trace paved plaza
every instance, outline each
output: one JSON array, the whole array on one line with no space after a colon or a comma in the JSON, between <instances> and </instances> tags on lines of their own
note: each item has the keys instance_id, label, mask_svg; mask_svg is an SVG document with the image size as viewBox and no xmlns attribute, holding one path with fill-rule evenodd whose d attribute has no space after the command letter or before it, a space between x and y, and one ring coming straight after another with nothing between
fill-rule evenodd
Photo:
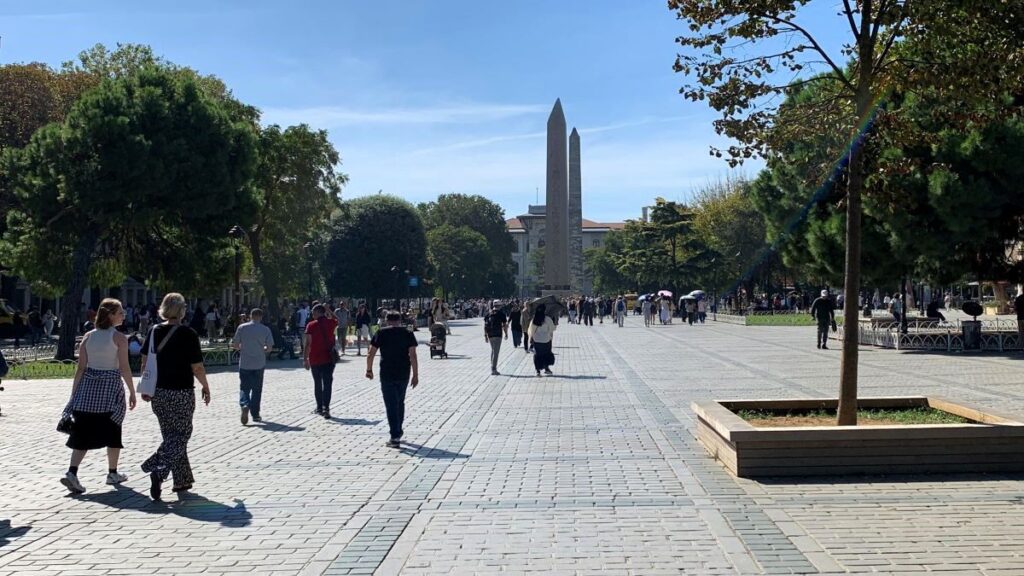
<instances>
[{"instance_id":1,"label":"paved plaza","mask_svg":"<svg viewBox=\"0 0 1024 576\"><path fill-rule=\"evenodd\" d=\"M387 432L378 385L363 379L364 359L349 357L337 368L331 421L314 416L311 377L295 363L277 363L267 373L262 425L240 426L236 375L226 370L212 375L213 404L197 408L190 458L196 475L195 493L180 498L167 491L164 504L148 500L148 479L137 468L160 441L155 418L146 404L127 416L121 468L131 479L118 489L104 485L105 457L91 451L79 473L89 492L74 498L58 483L70 455L55 427L70 381L5 381L0 422L0 574L471 574L475 573L614 574L909 573L1024 574L1024 477L981 476L753 481L733 478L696 443L690 402L697 399L835 396L840 352L815 350L813 328L763 328L722 325L645 327L633 316L626 325L562 326L555 335L556 377L535 378L530 354L504 346L497 378L489 375L488 350L479 321L454 321L448 360L429 360L426 346L420 349L421 386L409 394L405 446L401 451L385 447ZM864 348L861 355L861 395L939 394L1017 413L1024 413L1024 360L1019 355L917 354Z\"/></svg>"}]
</instances>

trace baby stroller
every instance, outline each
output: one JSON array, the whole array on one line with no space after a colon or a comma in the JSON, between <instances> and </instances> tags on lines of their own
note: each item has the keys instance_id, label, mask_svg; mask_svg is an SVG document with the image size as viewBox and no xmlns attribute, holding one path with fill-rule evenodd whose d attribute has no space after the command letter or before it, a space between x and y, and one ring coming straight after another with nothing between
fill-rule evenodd
<instances>
[{"instance_id":1,"label":"baby stroller","mask_svg":"<svg viewBox=\"0 0 1024 576\"><path fill-rule=\"evenodd\" d=\"M430 327L431 337L429 343L431 360L435 357L446 358L448 357L446 350L446 329L443 323L439 322L434 322Z\"/></svg>"}]
</instances>

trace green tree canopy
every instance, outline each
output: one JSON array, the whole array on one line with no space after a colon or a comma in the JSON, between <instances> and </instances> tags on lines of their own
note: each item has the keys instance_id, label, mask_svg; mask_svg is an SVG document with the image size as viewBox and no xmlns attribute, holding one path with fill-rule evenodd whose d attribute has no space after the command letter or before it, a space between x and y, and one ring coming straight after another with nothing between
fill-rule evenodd
<instances>
[{"instance_id":1,"label":"green tree canopy","mask_svg":"<svg viewBox=\"0 0 1024 576\"><path fill-rule=\"evenodd\" d=\"M307 242L318 243L329 234L330 215L339 208L342 185L347 181L347 176L336 171L340 158L324 130L315 131L304 125L289 127L283 130L277 124L261 129L259 140L259 163L253 189L256 208L252 213L240 215L240 223L245 229L254 267L267 298L270 318L280 317L279 296L305 294L306 267L309 256L302 251ZM334 265L325 260L324 265Z\"/></svg>"},{"instance_id":2,"label":"green tree canopy","mask_svg":"<svg viewBox=\"0 0 1024 576\"><path fill-rule=\"evenodd\" d=\"M389 298L394 294L396 279L393 267L403 270L408 269L411 275L423 276L427 266L427 245L426 234L420 214L410 203L392 195L372 195L344 202L332 220L331 234L327 249L328 256L331 266L327 272L327 286L332 294L362 297L372 299Z\"/></svg>"},{"instance_id":3,"label":"green tree canopy","mask_svg":"<svg viewBox=\"0 0 1024 576\"><path fill-rule=\"evenodd\" d=\"M106 271L108 283L119 281L128 269L188 290L198 278L215 279L216 267L209 261L224 241L223 223L232 213L252 209L246 185L252 177L256 159L255 136L247 125L237 123L191 79L156 68L146 68L135 76L105 81L75 104L65 121L38 130L25 148L8 150L3 157L4 172L10 175L18 207L9 214L3 242L18 274L43 281L54 292L64 292L59 358L72 358L79 300L92 272Z\"/></svg>"},{"instance_id":4,"label":"green tree canopy","mask_svg":"<svg viewBox=\"0 0 1024 576\"><path fill-rule=\"evenodd\" d=\"M491 268L491 251L486 238L481 234L466 226L453 227L447 223L428 230L427 235L428 256L434 275L434 283L443 287L446 294L455 294L463 297L480 295L487 286L488 273Z\"/></svg>"},{"instance_id":5,"label":"green tree canopy","mask_svg":"<svg viewBox=\"0 0 1024 576\"><path fill-rule=\"evenodd\" d=\"M491 254L490 267L487 271L487 277L494 294L510 294L515 290L514 267L512 256L514 241L507 229L504 212L498 204L479 195L451 194L441 194L435 202L421 203L418 207L423 217L424 224L428 230L447 224L455 228L465 226L477 232L486 238Z\"/></svg>"}]
</instances>

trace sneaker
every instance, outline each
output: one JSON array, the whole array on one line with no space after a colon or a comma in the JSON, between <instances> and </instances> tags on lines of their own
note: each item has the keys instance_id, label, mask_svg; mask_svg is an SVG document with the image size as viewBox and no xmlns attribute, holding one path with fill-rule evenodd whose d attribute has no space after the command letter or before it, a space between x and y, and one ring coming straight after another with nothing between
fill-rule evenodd
<instances>
[{"instance_id":1,"label":"sneaker","mask_svg":"<svg viewBox=\"0 0 1024 576\"><path fill-rule=\"evenodd\" d=\"M821 345L820 343L816 345L818 349L821 349Z\"/></svg>"},{"instance_id":2,"label":"sneaker","mask_svg":"<svg viewBox=\"0 0 1024 576\"><path fill-rule=\"evenodd\" d=\"M68 488L72 493L80 494L85 492L85 489L78 479L76 474L68 471L63 478L60 479L61 484Z\"/></svg>"},{"instance_id":3,"label":"sneaker","mask_svg":"<svg viewBox=\"0 0 1024 576\"><path fill-rule=\"evenodd\" d=\"M178 492L182 492L189 491L193 488L193 484L186 484L188 485L176 486L172 487L172 491L177 493Z\"/></svg>"},{"instance_id":4,"label":"sneaker","mask_svg":"<svg viewBox=\"0 0 1024 576\"><path fill-rule=\"evenodd\" d=\"M314 414L321 415L323 415L323 409L319 407L314 411Z\"/></svg>"},{"instance_id":5,"label":"sneaker","mask_svg":"<svg viewBox=\"0 0 1024 576\"><path fill-rule=\"evenodd\" d=\"M552 375L553 373L550 369L546 368L545 367L544 373L547 375Z\"/></svg>"},{"instance_id":6,"label":"sneaker","mask_svg":"<svg viewBox=\"0 0 1024 576\"><path fill-rule=\"evenodd\" d=\"M109 472L106 478L106 484L111 485L116 485L125 482L128 478L125 474L117 472Z\"/></svg>"},{"instance_id":7,"label":"sneaker","mask_svg":"<svg viewBox=\"0 0 1024 576\"><path fill-rule=\"evenodd\" d=\"M331 417L329 409L324 409L322 413L322 415L324 418L329 420Z\"/></svg>"},{"instance_id":8,"label":"sneaker","mask_svg":"<svg viewBox=\"0 0 1024 576\"><path fill-rule=\"evenodd\" d=\"M536 374L537 377L542 377L542 375L540 371L538 370Z\"/></svg>"},{"instance_id":9,"label":"sneaker","mask_svg":"<svg viewBox=\"0 0 1024 576\"><path fill-rule=\"evenodd\" d=\"M150 475L151 482L150 493L152 500L159 501L161 497L162 487L162 481L157 471L152 471Z\"/></svg>"},{"instance_id":10,"label":"sneaker","mask_svg":"<svg viewBox=\"0 0 1024 576\"><path fill-rule=\"evenodd\" d=\"M246 406L241 407L241 421L242 425L247 425L249 421L249 408Z\"/></svg>"},{"instance_id":11,"label":"sneaker","mask_svg":"<svg viewBox=\"0 0 1024 576\"><path fill-rule=\"evenodd\" d=\"M400 448L400 440L396 439L389 439L386 444L388 447L395 448Z\"/></svg>"},{"instance_id":12,"label":"sneaker","mask_svg":"<svg viewBox=\"0 0 1024 576\"><path fill-rule=\"evenodd\" d=\"M493 369L492 368L491 374L492 376L499 375L499 372L497 370Z\"/></svg>"},{"instance_id":13,"label":"sneaker","mask_svg":"<svg viewBox=\"0 0 1024 576\"><path fill-rule=\"evenodd\" d=\"M829 349L827 345L823 345L822 344L821 349L826 350L828 350Z\"/></svg>"},{"instance_id":14,"label":"sneaker","mask_svg":"<svg viewBox=\"0 0 1024 576\"><path fill-rule=\"evenodd\" d=\"M253 415L252 418L253 422L258 423L262 423L263 419L259 416Z\"/></svg>"}]
</instances>

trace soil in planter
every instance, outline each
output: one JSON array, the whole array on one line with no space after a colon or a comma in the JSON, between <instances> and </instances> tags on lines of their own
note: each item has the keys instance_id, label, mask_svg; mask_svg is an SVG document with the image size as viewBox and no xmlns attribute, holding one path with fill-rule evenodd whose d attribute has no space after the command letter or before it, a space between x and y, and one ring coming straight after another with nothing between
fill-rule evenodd
<instances>
[{"instance_id":1,"label":"soil in planter","mask_svg":"<svg viewBox=\"0 0 1024 576\"><path fill-rule=\"evenodd\" d=\"M947 412L927 407L876 409L862 409L858 411L858 426L911 425L942 424L957 424L972 423L973 421ZM824 410L802 411L740 410L735 413L754 427L795 427L832 426L836 425L836 410Z\"/></svg>"}]
</instances>

